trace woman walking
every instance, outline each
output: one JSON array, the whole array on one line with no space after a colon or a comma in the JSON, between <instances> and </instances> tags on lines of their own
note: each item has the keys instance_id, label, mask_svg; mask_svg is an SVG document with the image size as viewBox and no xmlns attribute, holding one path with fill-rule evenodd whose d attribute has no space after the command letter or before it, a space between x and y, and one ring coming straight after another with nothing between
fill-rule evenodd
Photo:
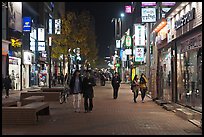
<instances>
[{"instance_id":1,"label":"woman walking","mask_svg":"<svg viewBox=\"0 0 204 137\"><path fill-rule=\"evenodd\" d=\"M140 89L141 93L142 103L144 103L144 100L147 89L147 85L146 84L148 81L145 75L142 73L140 79L140 83L139 81L140 85Z\"/></svg>"},{"instance_id":2,"label":"woman walking","mask_svg":"<svg viewBox=\"0 0 204 137\"><path fill-rule=\"evenodd\" d=\"M93 77L91 77L90 71L87 71L86 74L86 76L83 80L83 91L84 103L85 113L90 112L92 112L93 106L93 101L94 93L93 86L97 86L96 85L95 81Z\"/></svg>"},{"instance_id":3,"label":"woman walking","mask_svg":"<svg viewBox=\"0 0 204 137\"><path fill-rule=\"evenodd\" d=\"M138 96L139 89L139 85L137 76L136 74L133 80L131 85L131 89L133 93L133 99L135 103L137 103L136 100Z\"/></svg>"},{"instance_id":4,"label":"woman walking","mask_svg":"<svg viewBox=\"0 0 204 137\"><path fill-rule=\"evenodd\" d=\"M112 84L111 82L113 89L113 98L116 99L117 99L118 95L118 91L120 86L121 80L119 76L118 72L115 72L115 74L112 79Z\"/></svg>"},{"instance_id":5,"label":"woman walking","mask_svg":"<svg viewBox=\"0 0 204 137\"><path fill-rule=\"evenodd\" d=\"M69 87L70 85L70 92L73 96L73 103L74 111L76 112L80 112L81 97L82 91L82 80L80 75L80 71L78 70L77 69L74 73L74 74L71 79L70 83Z\"/></svg>"}]
</instances>

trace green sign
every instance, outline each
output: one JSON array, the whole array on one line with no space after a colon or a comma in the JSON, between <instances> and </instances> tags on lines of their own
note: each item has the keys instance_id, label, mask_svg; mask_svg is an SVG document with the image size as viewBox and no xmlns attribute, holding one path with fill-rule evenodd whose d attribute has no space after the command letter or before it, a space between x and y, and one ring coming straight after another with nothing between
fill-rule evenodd
<instances>
[{"instance_id":1,"label":"green sign","mask_svg":"<svg viewBox=\"0 0 204 137\"><path fill-rule=\"evenodd\" d=\"M126 47L130 47L132 43L131 42L131 36L126 36L126 40L125 41Z\"/></svg>"},{"instance_id":2,"label":"green sign","mask_svg":"<svg viewBox=\"0 0 204 137\"><path fill-rule=\"evenodd\" d=\"M117 62L116 67L120 67L120 64L118 63Z\"/></svg>"}]
</instances>

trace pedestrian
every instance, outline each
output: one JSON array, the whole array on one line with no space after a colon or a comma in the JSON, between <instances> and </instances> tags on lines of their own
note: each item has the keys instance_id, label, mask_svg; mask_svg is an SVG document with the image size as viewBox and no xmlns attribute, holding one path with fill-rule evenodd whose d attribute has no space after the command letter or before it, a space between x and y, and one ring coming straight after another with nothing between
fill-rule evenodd
<instances>
[{"instance_id":1,"label":"pedestrian","mask_svg":"<svg viewBox=\"0 0 204 137\"><path fill-rule=\"evenodd\" d=\"M84 105L85 113L90 112L92 112L93 106L93 102L94 92L93 87L96 86L95 80L94 79L91 75L91 73L88 69L86 72L86 75L83 80L83 89Z\"/></svg>"},{"instance_id":2,"label":"pedestrian","mask_svg":"<svg viewBox=\"0 0 204 137\"><path fill-rule=\"evenodd\" d=\"M70 81L69 88L70 86L70 93L72 94L73 98L73 103L74 111L76 112L80 112L81 97L82 91L82 79L80 75L80 71L78 70L76 70Z\"/></svg>"},{"instance_id":3,"label":"pedestrian","mask_svg":"<svg viewBox=\"0 0 204 137\"><path fill-rule=\"evenodd\" d=\"M1 77L2 77L2 87L1 85L2 89L2 93L3 92L4 86L4 78L3 73Z\"/></svg>"},{"instance_id":4,"label":"pedestrian","mask_svg":"<svg viewBox=\"0 0 204 137\"><path fill-rule=\"evenodd\" d=\"M119 76L118 72L115 72L115 74L112 79L112 84L111 82L113 89L113 98L116 99L117 99L118 95L118 91L120 86L121 80Z\"/></svg>"},{"instance_id":5,"label":"pedestrian","mask_svg":"<svg viewBox=\"0 0 204 137\"><path fill-rule=\"evenodd\" d=\"M61 81L62 86L64 83L64 76L62 72L60 77Z\"/></svg>"},{"instance_id":6,"label":"pedestrian","mask_svg":"<svg viewBox=\"0 0 204 137\"><path fill-rule=\"evenodd\" d=\"M5 98L8 98L9 96L9 89L12 89L11 82L12 84L12 81L9 75L6 75L5 79L4 80L4 85L6 90L6 94Z\"/></svg>"},{"instance_id":7,"label":"pedestrian","mask_svg":"<svg viewBox=\"0 0 204 137\"><path fill-rule=\"evenodd\" d=\"M65 85L67 82L68 78L68 74L66 72L64 79L65 77L64 81L65 79Z\"/></svg>"},{"instance_id":8,"label":"pedestrian","mask_svg":"<svg viewBox=\"0 0 204 137\"><path fill-rule=\"evenodd\" d=\"M56 86L56 75L54 73L52 77L52 82L53 86Z\"/></svg>"},{"instance_id":9,"label":"pedestrian","mask_svg":"<svg viewBox=\"0 0 204 137\"><path fill-rule=\"evenodd\" d=\"M139 89L139 84L137 75L135 75L133 80L131 84L131 89L133 93L133 99L135 103L137 103L136 98L137 100Z\"/></svg>"},{"instance_id":10,"label":"pedestrian","mask_svg":"<svg viewBox=\"0 0 204 137\"><path fill-rule=\"evenodd\" d=\"M100 78L101 86L105 86L105 77L104 73L101 73Z\"/></svg>"},{"instance_id":11,"label":"pedestrian","mask_svg":"<svg viewBox=\"0 0 204 137\"><path fill-rule=\"evenodd\" d=\"M140 89L141 93L142 103L144 103L144 100L147 89L147 85L146 85L148 81L145 75L142 73L141 75L139 85L140 83Z\"/></svg>"}]
</instances>

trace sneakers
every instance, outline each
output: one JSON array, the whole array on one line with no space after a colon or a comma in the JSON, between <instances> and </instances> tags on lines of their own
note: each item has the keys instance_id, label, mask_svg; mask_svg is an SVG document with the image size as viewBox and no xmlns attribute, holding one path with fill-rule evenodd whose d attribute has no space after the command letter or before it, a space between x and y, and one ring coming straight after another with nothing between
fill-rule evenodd
<instances>
[{"instance_id":1,"label":"sneakers","mask_svg":"<svg viewBox=\"0 0 204 137\"><path fill-rule=\"evenodd\" d=\"M80 113L80 110L79 109L75 109L74 112L76 112Z\"/></svg>"},{"instance_id":2,"label":"sneakers","mask_svg":"<svg viewBox=\"0 0 204 137\"><path fill-rule=\"evenodd\" d=\"M144 103L144 100L142 100L142 103Z\"/></svg>"},{"instance_id":3,"label":"sneakers","mask_svg":"<svg viewBox=\"0 0 204 137\"><path fill-rule=\"evenodd\" d=\"M84 113L88 113L88 111L86 109Z\"/></svg>"}]
</instances>

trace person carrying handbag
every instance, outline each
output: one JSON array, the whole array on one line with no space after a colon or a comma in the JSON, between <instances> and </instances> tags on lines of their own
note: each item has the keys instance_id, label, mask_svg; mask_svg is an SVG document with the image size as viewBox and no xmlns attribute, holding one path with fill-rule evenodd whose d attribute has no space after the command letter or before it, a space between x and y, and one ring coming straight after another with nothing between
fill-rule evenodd
<instances>
[{"instance_id":1,"label":"person carrying handbag","mask_svg":"<svg viewBox=\"0 0 204 137\"><path fill-rule=\"evenodd\" d=\"M133 80L131 85L131 89L133 93L133 97L134 103L137 103L136 98L137 100L139 89L139 85L137 76L136 74Z\"/></svg>"}]
</instances>

